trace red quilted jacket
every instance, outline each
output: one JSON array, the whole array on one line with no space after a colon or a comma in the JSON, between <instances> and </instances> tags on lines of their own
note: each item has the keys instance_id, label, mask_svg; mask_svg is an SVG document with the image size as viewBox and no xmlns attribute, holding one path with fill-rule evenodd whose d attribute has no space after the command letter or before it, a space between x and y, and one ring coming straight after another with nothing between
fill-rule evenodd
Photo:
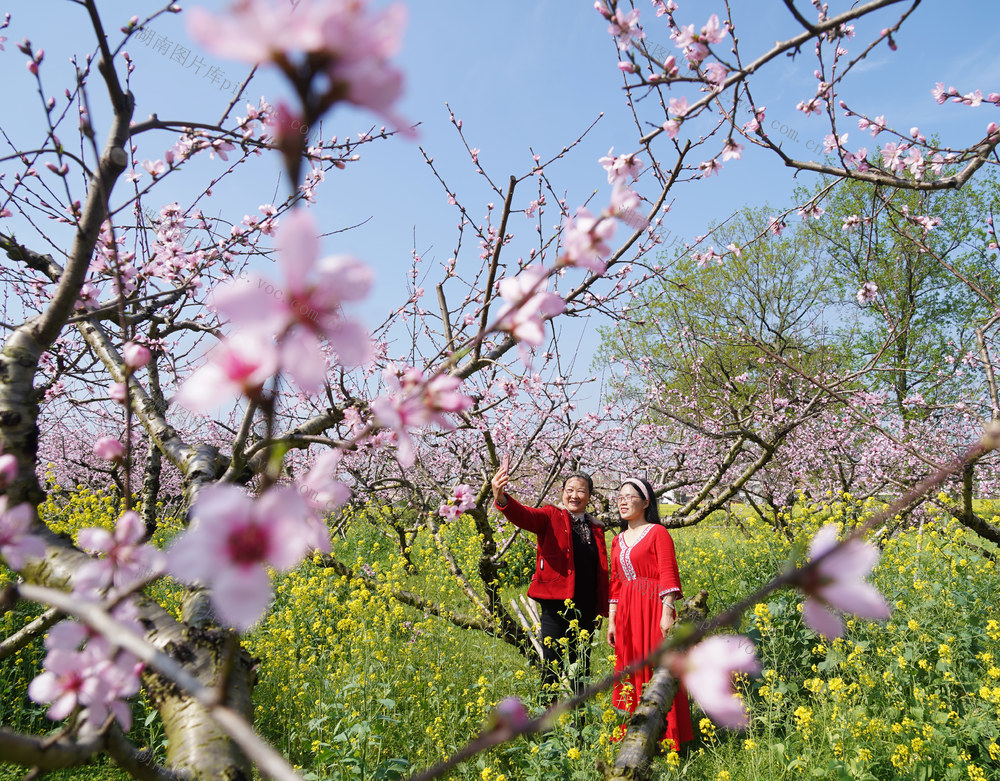
<instances>
[{"instance_id":1,"label":"red quilted jacket","mask_svg":"<svg viewBox=\"0 0 1000 781\"><path fill-rule=\"evenodd\" d=\"M566 510L550 505L534 508L525 507L507 494L507 503L503 507L495 505L502 514L515 525L537 535L536 568L527 596L537 599L551 599L564 600L573 598L575 585L571 523L570 515ZM587 514L597 545L600 570L597 574L597 608L601 615L608 616L608 560L603 527Z\"/></svg>"}]
</instances>

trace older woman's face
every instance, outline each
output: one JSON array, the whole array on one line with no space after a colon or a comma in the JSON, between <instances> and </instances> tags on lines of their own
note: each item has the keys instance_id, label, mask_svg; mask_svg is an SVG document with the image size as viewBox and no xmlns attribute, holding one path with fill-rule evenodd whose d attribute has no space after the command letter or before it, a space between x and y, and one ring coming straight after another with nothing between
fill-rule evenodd
<instances>
[{"instance_id":1,"label":"older woman's face","mask_svg":"<svg viewBox=\"0 0 1000 781\"><path fill-rule=\"evenodd\" d=\"M564 485L562 493L562 501L563 505L570 513L577 514L583 513L590 500L590 491L587 482L581 478L570 478Z\"/></svg>"}]
</instances>

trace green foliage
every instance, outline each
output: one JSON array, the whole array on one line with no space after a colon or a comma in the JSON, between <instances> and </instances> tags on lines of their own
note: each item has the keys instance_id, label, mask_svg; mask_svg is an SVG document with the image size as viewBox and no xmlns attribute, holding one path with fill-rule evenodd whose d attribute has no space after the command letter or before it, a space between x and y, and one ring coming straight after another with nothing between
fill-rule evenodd
<instances>
[{"instance_id":1,"label":"green foliage","mask_svg":"<svg viewBox=\"0 0 1000 781\"><path fill-rule=\"evenodd\" d=\"M728 252L719 264L713 261L703 267L689 255L677 259L663 275L663 282L647 287L631 311L633 321L628 328L602 329L601 363L613 358L650 369L659 388L708 410L731 406L737 409L767 388L781 396L781 389L770 388L774 374L772 355L781 357L808 372L819 373L842 367L848 347L831 337L828 324L835 301L836 285L819 242L811 232L788 227L780 237L768 232L770 211L747 208L713 230L712 245L742 247L739 255ZM639 393L642 387L625 387L626 392Z\"/></svg>"},{"instance_id":2,"label":"green foliage","mask_svg":"<svg viewBox=\"0 0 1000 781\"><path fill-rule=\"evenodd\" d=\"M947 359L960 358L975 345L975 328L993 315L999 276L987 244L981 219L996 210L996 185L989 177L957 190L925 191L890 189L861 181L842 181L820 201L827 213L806 225L824 248L827 264L841 299L848 304L864 282L876 283L879 293L874 303L854 308L854 316L841 325L843 338L855 344L852 363L856 369L875 361L882 370L868 374L871 389L888 390L905 415L916 414L902 407L903 399L917 392L933 403L955 401L967 380L955 373L962 365L959 361L949 372ZM799 191L795 197L804 200L817 197L828 188L820 185L811 191ZM915 220L928 216L941 221L928 231Z\"/></svg>"},{"instance_id":3,"label":"green foliage","mask_svg":"<svg viewBox=\"0 0 1000 781\"><path fill-rule=\"evenodd\" d=\"M718 729L694 708L697 739L682 750L654 758L654 777L711 781L759 778L778 779L1000 779L1000 626L994 606L1000 583L996 565L961 528L935 519L887 539L874 581L895 607L885 624L848 620L846 637L828 642L800 621L801 596L796 591L779 591L747 613L742 628L756 642L764 673L742 685L752 726L739 735ZM467 604L428 532L419 533L410 551L413 572L383 529L361 516L352 520L346 538L337 540L337 557L373 575L377 585L344 578L315 560L276 580L276 601L266 620L245 640L251 653L260 658L259 681L254 693L258 729L295 763L310 781L402 778L451 754L485 726L495 705L506 696L517 695L537 711L540 706L537 670L503 642L401 604L392 595L398 588L433 596L448 610ZM789 520L796 539L791 541L744 512L741 529L717 523L673 532L686 594L707 588L714 611L756 589L798 556L819 524L831 521L853 526L875 508L845 500L827 505L801 504ZM544 734L518 739L466 762L448 778L496 781L597 778L596 763L614 761L615 745L610 738L621 722L606 692ZM39 641L0 665L5 694L3 725L21 730L52 730L40 711L23 694L44 652ZM441 533L464 571L473 574L481 545L470 518L443 525ZM163 753L156 717L139 702L131 739ZM593 637L593 673L603 677L612 667L603 635ZM118 779L121 772L102 764L52 778ZM109 513L100 499L78 498L77 519ZM8 634L38 612L22 608L0 617ZM504 586L505 597L523 593L523 586Z\"/></svg>"}]
</instances>

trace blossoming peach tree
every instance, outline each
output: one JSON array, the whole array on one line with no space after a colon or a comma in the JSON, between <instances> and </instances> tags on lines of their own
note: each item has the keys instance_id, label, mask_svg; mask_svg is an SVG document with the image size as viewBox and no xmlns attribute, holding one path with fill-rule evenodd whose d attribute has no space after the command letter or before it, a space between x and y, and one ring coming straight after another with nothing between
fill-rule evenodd
<instances>
[{"instance_id":1,"label":"blossoming peach tree","mask_svg":"<svg viewBox=\"0 0 1000 781\"><path fill-rule=\"evenodd\" d=\"M51 91L51 59L31 42L0 40L10 80L19 51L38 90L41 134L0 157L0 241L9 261L3 267L5 336L0 364L0 555L19 578L2 592L4 607L24 599L51 607L50 620L33 623L2 643L6 655L45 632L46 662L27 692L62 729L38 737L0 728L0 759L41 770L82 764L103 751L135 778L250 778L252 765L274 778L297 778L289 764L252 730L253 667L239 636L263 618L271 598L271 571L295 568L311 554L334 566L328 523L348 501L413 507L413 527L396 527L402 553L411 534L470 513L483 540L479 585L452 567L478 617L465 623L527 649L528 644L492 586L514 539L488 515L489 475L506 453L525 471L525 487L540 500L563 464L605 465L612 475L655 462L697 489L683 515L694 524L735 494L834 391L817 377L800 378L813 395L765 440L748 430L770 457L744 458L738 478L719 479L740 455L709 435L678 449L675 429L626 425L649 414L649 398L635 407L611 401L601 414L575 412L582 381L572 380L549 321L601 312L628 327L628 305L642 287L667 272L658 254L673 188L715 175L752 144L774 154L786 167L899 188L958 188L991 159L1000 136L991 122L978 143L957 152L858 112L837 96L842 78L875 47L890 47L918 2L875 0L834 13L824 4L784 3L798 31L751 59L739 48L733 8L656 1L644 11L613 0L596 2L595 24L606 24L640 134L632 149L594 161L611 188L606 205L572 208L557 196L549 175L573 146L496 186L469 146L471 163L496 193L481 219L427 159L461 220L453 257L434 270L415 252L404 300L369 334L355 313L372 288L373 272L361 259L327 252L313 205L339 169L359 163L358 148L414 134L396 108L404 77L392 61L401 44L407 14L400 4L376 10L357 0L243 0L221 15L187 10L190 36L211 53L282 74L288 94L252 103L234 99L216 122L136 118L129 45L161 14L182 12L175 4L107 27L95 0L81 0L96 46L93 56L73 57L74 79L64 93ZM807 561L761 588L797 587L807 594L804 620L831 637L843 632L842 613L885 619L888 603L866 580L879 555L856 531L842 541L832 526L815 535ZM738 622L743 603L668 643L655 658L719 723L738 728L747 720L732 677L758 668L748 639L711 633ZM814 48L817 86L797 107L830 123L823 162L796 159L773 137L753 88L774 60ZM213 182L236 177L265 155L281 157L287 195L238 221L209 217L198 205L211 190L205 186L185 204L156 202L165 185L211 161ZM49 530L36 511L54 482L70 484L113 480L125 505L114 530L85 529L73 543ZM166 768L129 742L130 699L143 687L158 712L169 743ZM485 731L428 778L467 755L544 724L508 700ZM390 124L355 141L320 135L319 120L344 102L370 110ZM168 575L189 587L179 619L146 595L148 585ZM152 546L159 500L173 504L187 526L164 551ZM913 488L919 496L993 447L988 438ZM938 102L1000 105L1000 95L938 86ZM742 252L735 244L717 253L704 236L685 250L700 264L723 263ZM848 144L845 120L888 140L876 153ZM853 52L854 25L872 19L885 27ZM428 279L435 279L437 312L423 301ZM912 215L920 230L932 230L933 215ZM874 300L878 288L866 282L858 302ZM521 242L514 215L532 226ZM151 139L165 133L173 140L164 151ZM807 220L821 207L803 205Z\"/></svg>"}]
</instances>

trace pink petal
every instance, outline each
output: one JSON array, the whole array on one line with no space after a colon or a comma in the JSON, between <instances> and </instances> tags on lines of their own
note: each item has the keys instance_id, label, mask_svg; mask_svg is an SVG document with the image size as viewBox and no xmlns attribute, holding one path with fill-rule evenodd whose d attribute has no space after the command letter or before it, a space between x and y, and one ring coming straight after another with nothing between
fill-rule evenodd
<instances>
[{"instance_id":1,"label":"pink petal","mask_svg":"<svg viewBox=\"0 0 1000 781\"><path fill-rule=\"evenodd\" d=\"M874 620L886 620L890 614L889 605L879 590L870 584L861 580L850 582L838 583L831 586L823 587L818 590L818 595L833 607L845 613L853 614L863 618Z\"/></svg>"},{"instance_id":2,"label":"pink petal","mask_svg":"<svg viewBox=\"0 0 1000 781\"><path fill-rule=\"evenodd\" d=\"M54 626L45 637L44 644L46 648L51 650L74 651L90 636L89 630L83 625L73 620L63 620Z\"/></svg>"},{"instance_id":3,"label":"pink petal","mask_svg":"<svg viewBox=\"0 0 1000 781\"><path fill-rule=\"evenodd\" d=\"M115 700L110 703L109 707L124 732L128 732L131 728L132 722L132 712L130 706L125 702L121 700Z\"/></svg>"},{"instance_id":4,"label":"pink petal","mask_svg":"<svg viewBox=\"0 0 1000 781\"><path fill-rule=\"evenodd\" d=\"M287 284L288 290L298 294L305 292L307 278L317 261L319 249L318 231L315 219L310 211L303 208L295 208L283 218L277 237L277 244L279 259Z\"/></svg>"},{"instance_id":5,"label":"pink petal","mask_svg":"<svg viewBox=\"0 0 1000 781\"><path fill-rule=\"evenodd\" d=\"M718 635L707 638L686 653L684 660L685 669L681 672L684 683L701 708L717 723L730 728L741 728L747 725L748 718L743 701L734 694L732 686L732 676L734 672L756 673L760 669L753 644L745 638L728 635Z\"/></svg>"},{"instance_id":6,"label":"pink petal","mask_svg":"<svg viewBox=\"0 0 1000 781\"><path fill-rule=\"evenodd\" d=\"M66 718L73 710L77 704L77 695L73 692L67 692L56 698L52 705L46 713L46 716L51 720L56 721L60 721Z\"/></svg>"},{"instance_id":7,"label":"pink petal","mask_svg":"<svg viewBox=\"0 0 1000 781\"><path fill-rule=\"evenodd\" d=\"M202 535L195 534L193 530L189 529L178 537L167 551L167 571L177 579L186 583L209 582L221 563L207 549Z\"/></svg>"},{"instance_id":8,"label":"pink petal","mask_svg":"<svg viewBox=\"0 0 1000 781\"><path fill-rule=\"evenodd\" d=\"M221 367L212 362L199 368L186 380L173 398L172 401L196 413L208 413L226 401L232 399L240 393L239 387L227 377Z\"/></svg>"},{"instance_id":9,"label":"pink petal","mask_svg":"<svg viewBox=\"0 0 1000 781\"><path fill-rule=\"evenodd\" d=\"M820 566L820 572L824 575L828 574L837 580L862 579L872 571L880 556L879 551L872 545L859 539L852 539L842 545L840 549L830 555Z\"/></svg>"},{"instance_id":10,"label":"pink petal","mask_svg":"<svg viewBox=\"0 0 1000 781\"><path fill-rule=\"evenodd\" d=\"M333 328L327 329L327 336L341 364L348 369L368 363L372 354L371 344L367 330L361 323L350 319L340 319Z\"/></svg>"},{"instance_id":11,"label":"pink petal","mask_svg":"<svg viewBox=\"0 0 1000 781\"><path fill-rule=\"evenodd\" d=\"M29 683L28 690L28 694L29 698L38 703L42 704L51 702L61 695L63 689L54 673L50 671L45 671L38 675Z\"/></svg>"},{"instance_id":12,"label":"pink petal","mask_svg":"<svg viewBox=\"0 0 1000 781\"><path fill-rule=\"evenodd\" d=\"M318 393L324 386L328 372L326 361L321 344L313 333L302 327L294 327L288 332L280 344L281 364L283 369L303 392L310 395Z\"/></svg>"},{"instance_id":13,"label":"pink petal","mask_svg":"<svg viewBox=\"0 0 1000 781\"><path fill-rule=\"evenodd\" d=\"M812 629L818 633L828 638L837 638L843 634L843 623L840 617L829 610L818 599L810 598L804 603L802 614L803 621Z\"/></svg>"},{"instance_id":14,"label":"pink petal","mask_svg":"<svg viewBox=\"0 0 1000 781\"><path fill-rule=\"evenodd\" d=\"M345 255L333 255L323 259L318 266L319 277L317 287L322 287L321 295L326 294L335 296L336 301L356 301L367 297L373 283L374 274L371 268L353 256Z\"/></svg>"},{"instance_id":15,"label":"pink petal","mask_svg":"<svg viewBox=\"0 0 1000 781\"><path fill-rule=\"evenodd\" d=\"M138 543L142 539L145 534L145 525L138 513L134 511L126 511L120 517L116 524L115 537L119 543L132 544Z\"/></svg>"},{"instance_id":16,"label":"pink petal","mask_svg":"<svg viewBox=\"0 0 1000 781\"><path fill-rule=\"evenodd\" d=\"M836 525L831 523L823 526L814 536L810 544L809 551L809 558L814 559L826 553L838 544L838 530Z\"/></svg>"},{"instance_id":17,"label":"pink petal","mask_svg":"<svg viewBox=\"0 0 1000 781\"><path fill-rule=\"evenodd\" d=\"M217 614L222 621L240 631L246 631L259 621L265 612L270 602L272 594L270 579L264 567L254 566L252 567L231 567L220 572L214 583L212 591L212 602Z\"/></svg>"},{"instance_id":18,"label":"pink petal","mask_svg":"<svg viewBox=\"0 0 1000 781\"><path fill-rule=\"evenodd\" d=\"M209 298L208 305L224 317L236 323L253 325L263 330L276 330L285 314L285 310L274 294L278 291L270 281L255 275L251 275L246 278L223 283L214 288Z\"/></svg>"},{"instance_id":19,"label":"pink petal","mask_svg":"<svg viewBox=\"0 0 1000 781\"><path fill-rule=\"evenodd\" d=\"M44 558L47 548L42 540L29 534L22 534L15 540L0 547L0 552L6 560L9 567L14 570L20 570L28 557L37 558Z\"/></svg>"},{"instance_id":20,"label":"pink petal","mask_svg":"<svg viewBox=\"0 0 1000 781\"><path fill-rule=\"evenodd\" d=\"M282 487L269 489L256 500L254 512L258 523L271 531L271 542L266 558L269 564L279 570L288 570L298 565L309 548L308 509L304 498L292 488Z\"/></svg>"},{"instance_id":21,"label":"pink petal","mask_svg":"<svg viewBox=\"0 0 1000 781\"><path fill-rule=\"evenodd\" d=\"M72 578L73 594L88 599L92 599L96 596L93 592L99 592L108 587L112 582L114 574L114 565L110 559L105 558L98 560L92 560L84 563L77 569Z\"/></svg>"},{"instance_id":22,"label":"pink petal","mask_svg":"<svg viewBox=\"0 0 1000 781\"><path fill-rule=\"evenodd\" d=\"M89 527L79 530L77 538L78 545L82 548L92 553L106 553L114 546L114 541L111 533L105 529L94 527Z\"/></svg>"}]
</instances>

